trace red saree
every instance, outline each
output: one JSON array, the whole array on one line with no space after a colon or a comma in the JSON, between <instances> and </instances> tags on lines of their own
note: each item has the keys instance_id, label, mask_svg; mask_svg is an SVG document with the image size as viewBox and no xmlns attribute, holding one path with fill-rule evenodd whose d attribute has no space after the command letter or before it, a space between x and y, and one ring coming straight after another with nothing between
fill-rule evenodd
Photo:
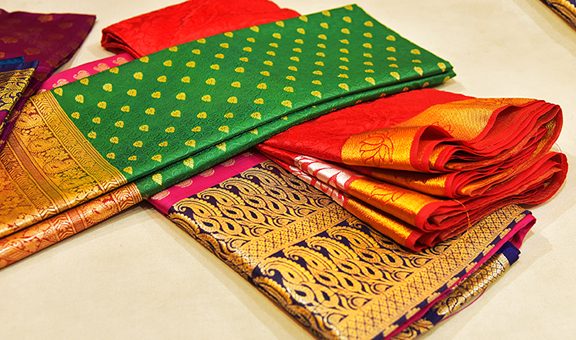
<instances>
[{"instance_id":1,"label":"red saree","mask_svg":"<svg viewBox=\"0 0 576 340\"><path fill-rule=\"evenodd\" d=\"M137 58L175 45L225 32L298 16L298 13L289 9L282 9L272 2L267 0L215 1L211 0L187 1L186 2L134 17L120 22L103 29L102 46L108 50L115 52L126 52Z\"/></svg>"},{"instance_id":2,"label":"red saree","mask_svg":"<svg viewBox=\"0 0 576 340\"><path fill-rule=\"evenodd\" d=\"M562 118L560 107L534 99L479 99L436 90L421 90L404 93L337 111L325 116L292 128L261 144L260 149L299 177L328 193L349 211L404 246L416 250L431 246L462 232L484 216L510 203L533 205L547 201L560 187L567 173L566 156L549 151L561 130Z\"/></svg>"}]
</instances>

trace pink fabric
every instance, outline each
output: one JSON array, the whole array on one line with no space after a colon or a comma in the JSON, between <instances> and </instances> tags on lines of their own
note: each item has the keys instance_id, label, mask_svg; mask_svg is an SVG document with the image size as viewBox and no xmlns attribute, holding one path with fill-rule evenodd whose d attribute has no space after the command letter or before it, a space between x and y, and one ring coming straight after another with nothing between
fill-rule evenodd
<instances>
[{"instance_id":1,"label":"pink fabric","mask_svg":"<svg viewBox=\"0 0 576 340\"><path fill-rule=\"evenodd\" d=\"M103 71L108 69L128 62L134 59L133 57L126 53L122 53L117 55L90 62L55 74L48 78L41 86L39 92L47 91L75 81L83 78Z\"/></svg>"},{"instance_id":2,"label":"pink fabric","mask_svg":"<svg viewBox=\"0 0 576 340\"><path fill-rule=\"evenodd\" d=\"M165 190L153 196L149 201L155 208L165 215L167 215L170 208L177 202L218 184L229 178L238 174L268 159L260 154L245 152L197 175Z\"/></svg>"}]
</instances>

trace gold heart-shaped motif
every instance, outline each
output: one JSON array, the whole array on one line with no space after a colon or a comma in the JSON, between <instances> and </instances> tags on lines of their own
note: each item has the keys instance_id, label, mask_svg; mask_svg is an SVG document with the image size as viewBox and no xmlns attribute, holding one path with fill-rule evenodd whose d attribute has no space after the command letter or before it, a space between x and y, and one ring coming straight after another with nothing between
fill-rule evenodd
<instances>
[{"instance_id":1,"label":"gold heart-shaped motif","mask_svg":"<svg viewBox=\"0 0 576 340\"><path fill-rule=\"evenodd\" d=\"M322 66L322 67L326 65L321 61L316 61L314 64L318 66Z\"/></svg>"},{"instance_id":2,"label":"gold heart-shaped motif","mask_svg":"<svg viewBox=\"0 0 576 340\"><path fill-rule=\"evenodd\" d=\"M375 85L375 79L371 77L366 77L365 80L366 81L372 85Z\"/></svg>"},{"instance_id":3,"label":"gold heart-shaped motif","mask_svg":"<svg viewBox=\"0 0 576 340\"><path fill-rule=\"evenodd\" d=\"M312 72L315 76L316 75L322 76L323 74L323 72L319 70L316 70Z\"/></svg>"},{"instance_id":4,"label":"gold heart-shaped motif","mask_svg":"<svg viewBox=\"0 0 576 340\"><path fill-rule=\"evenodd\" d=\"M104 91L108 92L112 92L113 88L112 84L108 83L107 83L102 86L102 87Z\"/></svg>"},{"instance_id":5,"label":"gold heart-shaped motif","mask_svg":"<svg viewBox=\"0 0 576 340\"><path fill-rule=\"evenodd\" d=\"M160 185L162 185L162 181L163 179L161 174L155 174L152 176L152 180L156 183Z\"/></svg>"},{"instance_id":6,"label":"gold heart-shaped motif","mask_svg":"<svg viewBox=\"0 0 576 340\"><path fill-rule=\"evenodd\" d=\"M181 117L181 111L179 110L176 110L172 111L170 115L173 117L177 118Z\"/></svg>"},{"instance_id":7,"label":"gold heart-shaped motif","mask_svg":"<svg viewBox=\"0 0 576 340\"><path fill-rule=\"evenodd\" d=\"M395 36L391 35L387 35L386 38L386 40L391 41L396 41L396 40ZM365 36L370 38L373 36L369 33L365 33Z\"/></svg>"},{"instance_id":8,"label":"gold heart-shaped motif","mask_svg":"<svg viewBox=\"0 0 576 340\"><path fill-rule=\"evenodd\" d=\"M446 64L445 64L441 62L440 61L437 65L441 70L443 73L446 69Z\"/></svg>"},{"instance_id":9,"label":"gold heart-shaped motif","mask_svg":"<svg viewBox=\"0 0 576 340\"><path fill-rule=\"evenodd\" d=\"M133 161L137 160L137 156L135 155L131 155L133 156L128 157L128 160Z\"/></svg>"},{"instance_id":10,"label":"gold heart-shaped motif","mask_svg":"<svg viewBox=\"0 0 576 340\"><path fill-rule=\"evenodd\" d=\"M363 47L368 49L372 49L372 44L370 43L363 43L362 47L363 45Z\"/></svg>"},{"instance_id":11,"label":"gold heart-shaped motif","mask_svg":"<svg viewBox=\"0 0 576 340\"><path fill-rule=\"evenodd\" d=\"M87 136L92 139L95 139L97 136L96 132L92 131L88 133Z\"/></svg>"},{"instance_id":12,"label":"gold heart-shaped motif","mask_svg":"<svg viewBox=\"0 0 576 340\"><path fill-rule=\"evenodd\" d=\"M191 68L195 68L196 64L194 61L190 61L185 64L187 68L188 67Z\"/></svg>"},{"instance_id":13,"label":"gold heart-shaped motif","mask_svg":"<svg viewBox=\"0 0 576 340\"><path fill-rule=\"evenodd\" d=\"M296 78L294 76L290 75L285 77L287 78L285 79L292 81L296 81Z\"/></svg>"},{"instance_id":14,"label":"gold heart-shaped motif","mask_svg":"<svg viewBox=\"0 0 576 340\"><path fill-rule=\"evenodd\" d=\"M80 113L78 112L73 112L71 115L72 118L79 119L80 117Z\"/></svg>"},{"instance_id":15,"label":"gold heart-shaped motif","mask_svg":"<svg viewBox=\"0 0 576 340\"><path fill-rule=\"evenodd\" d=\"M369 21L364 22L364 26L368 27L372 27L374 26L373 22L368 20Z\"/></svg>"},{"instance_id":16,"label":"gold heart-shaped motif","mask_svg":"<svg viewBox=\"0 0 576 340\"><path fill-rule=\"evenodd\" d=\"M324 34L320 34L319 33L318 38L322 40L327 40L327 36Z\"/></svg>"},{"instance_id":17,"label":"gold heart-shaped motif","mask_svg":"<svg viewBox=\"0 0 576 340\"><path fill-rule=\"evenodd\" d=\"M322 28L327 29L329 28L329 24L325 22L322 22L320 25Z\"/></svg>"},{"instance_id":18,"label":"gold heart-shaped motif","mask_svg":"<svg viewBox=\"0 0 576 340\"><path fill-rule=\"evenodd\" d=\"M400 78L400 76L398 72L390 72L390 75L397 80L401 79Z\"/></svg>"},{"instance_id":19,"label":"gold heart-shaped motif","mask_svg":"<svg viewBox=\"0 0 576 340\"><path fill-rule=\"evenodd\" d=\"M250 116L255 119L260 120L261 120L261 113L259 112L253 112Z\"/></svg>"},{"instance_id":20,"label":"gold heart-shaped motif","mask_svg":"<svg viewBox=\"0 0 576 340\"><path fill-rule=\"evenodd\" d=\"M155 93L154 91L151 95L151 97L157 99L161 98L161 92L157 91Z\"/></svg>"},{"instance_id":21,"label":"gold heart-shaped motif","mask_svg":"<svg viewBox=\"0 0 576 340\"><path fill-rule=\"evenodd\" d=\"M272 36L277 39L282 39L282 35L279 33L273 33Z\"/></svg>"},{"instance_id":22,"label":"gold heart-shaped motif","mask_svg":"<svg viewBox=\"0 0 576 340\"><path fill-rule=\"evenodd\" d=\"M301 39L295 39L294 42L298 44L304 44L304 41Z\"/></svg>"},{"instance_id":23,"label":"gold heart-shaped motif","mask_svg":"<svg viewBox=\"0 0 576 340\"><path fill-rule=\"evenodd\" d=\"M133 146L140 148L143 146L143 142L141 141L137 141L133 143Z\"/></svg>"},{"instance_id":24,"label":"gold heart-shaped motif","mask_svg":"<svg viewBox=\"0 0 576 340\"><path fill-rule=\"evenodd\" d=\"M127 113L130 112L130 106L126 105L124 106L122 106L120 110L123 112Z\"/></svg>"},{"instance_id":25,"label":"gold heart-shaped motif","mask_svg":"<svg viewBox=\"0 0 576 340\"><path fill-rule=\"evenodd\" d=\"M124 122L122 121L116 121L114 125L118 128L123 128L124 126Z\"/></svg>"},{"instance_id":26,"label":"gold heart-shaped motif","mask_svg":"<svg viewBox=\"0 0 576 340\"><path fill-rule=\"evenodd\" d=\"M214 85L216 84L216 80L214 78L210 78L208 79L204 82L208 85Z\"/></svg>"},{"instance_id":27,"label":"gold heart-shaped motif","mask_svg":"<svg viewBox=\"0 0 576 340\"><path fill-rule=\"evenodd\" d=\"M241 83L239 81L235 81L231 83L231 86L236 88L240 88L241 87Z\"/></svg>"},{"instance_id":28,"label":"gold heart-shaped motif","mask_svg":"<svg viewBox=\"0 0 576 340\"><path fill-rule=\"evenodd\" d=\"M62 88L57 88L53 90L54 93L59 95L60 96L64 95L63 94L63 92Z\"/></svg>"},{"instance_id":29,"label":"gold heart-shaped motif","mask_svg":"<svg viewBox=\"0 0 576 340\"><path fill-rule=\"evenodd\" d=\"M346 57L340 57L339 60L345 62L349 62L349 59Z\"/></svg>"},{"instance_id":30,"label":"gold heart-shaped motif","mask_svg":"<svg viewBox=\"0 0 576 340\"><path fill-rule=\"evenodd\" d=\"M267 84L265 83L260 83L256 86L258 89L265 90L267 89Z\"/></svg>"},{"instance_id":31,"label":"gold heart-shaped motif","mask_svg":"<svg viewBox=\"0 0 576 340\"><path fill-rule=\"evenodd\" d=\"M298 70L298 68L294 66L292 66L292 65L288 67L289 70L295 72L299 71Z\"/></svg>"},{"instance_id":32,"label":"gold heart-shaped motif","mask_svg":"<svg viewBox=\"0 0 576 340\"><path fill-rule=\"evenodd\" d=\"M386 59L390 61L397 61L397 58L395 57L387 57Z\"/></svg>"},{"instance_id":33,"label":"gold heart-shaped motif","mask_svg":"<svg viewBox=\"0 0 576 340\"><path fill-rule=\"evenodd\" d=\"M193 49L191 52L196 55L200 55L201 54L201 50L199 49Z\"/></svg>"},{"instance_id":34,"label":"gold heart-shaped motif","mask_svg":"<svg viewBox=\"0 0 576 340\"><path fill-rule=\"evenodd\" d=\"M237 97L233 96L232 96L228 98L227 101L229 103L233 104L237 104L238 102L238 101Z\"/></svg>"},{"instance_id":35,"label":"gold heart-shaped motif","mask_svg":"<svg viewBox=\"0 0 576 340\"><path fill-rule=\"evenodd\" d=\"M344 54L349 54L349 50L345 48L341 48L339 51Z\"/></svg>"},{"instance_id":36,"label":"gold heart-shaped motif","mask_svg":"<svg viewBox=\"0 0 576 340\"><path fill-rule=\"evenodd\" d=\"M233 118L234 116L235 115L231 112L227 112L224 116L224 118L229 119Z\"/></svg>"},{"instance_id":37,"label":"gold heart-shaped motif","mask_svg":"<svg viewBox=\"0 0 576 340\"><path fill-rule=\"evenodd\" d=\"M264 104L264 99L262 98L258 98L254 100L254 103L260 105Z\"/></svg>"},{"instance_id":38,"label":"gold heart-shaped motif","mask_svg":"<svg viewBox=\"0 0 576 340\"><path fill-rule=\"evenodd\" d=\"M127 94L130 96L135 97L137 95L137 91L135 89L131 89L127 91Z\"/></svg>"},{"instance_id":39,"label":"gold heart-shaped motif","mask_svg":"<svg viewBox=\"0 0 576 340\"><path fill-rule=\"evenodd\" d=\"M192 139L188 140L185 143L185 145L191 147L195 147L196 145L196 141Z\"/></svg>"},{"instance_id":40,"label":"gold heart-shaped motif","mask_svg":"<svg viewBox=\"0 0 576 340\"><path fill-rule=\"evenodd\" d=\"M340 83L338 86L338 87L347 91L349 91L349 86L345 83Z\"/></svg>"},{"instance_id":41,"label":"gold heart-shaped motif","mask_svg":"<svg viewBox=\"0 0 576 340\"><path fill-rule=\"evenodd\" d=\"M349 40L345 39L341 39L340 41L339 39L340 43L347 45L349 44Z\"/></svg>"},{"instance_id":42,"label":"gold heart-shaped motif","mask_svg":"<svg viewBox=\"0 0 576 340\"><path fill-rule=\"evenodd\" d=\"M163 62L163 65L167 67L171 67L172 66L172 62L171 60L167 60Z\"/></svg>"},{"instance_id":43,"label":"gold heart-shaped motif","mask_svg":"<svg viewBox=\"0 0 576 340\"><path fill-rule=\"evenodd\" d=\"M97 103L97 107L101 108L102 109L106 109L107 107L107 103L105 101L101 101Z\"/></svg>"},{"instance_id":44,"label":"gold heart-shaped motif","mask_svg":"<svg viewBox=\"0 0 576 340\"><path fill-rule=\"evenodd\" d=\"M370 53L363 53L363 56L367 58L373 58L373 55Z\"/></svg>"},{"instance_id":45,"label":"gold heart-shaped motif","mask_svg":"<svg viewBox=\"0 0 576 340\"><path fill-rule=\"evenodd\" d=\"M289 86L287 86L282 89L286 92L293 93L294 91L293 87Z\"/></svg>"},{"instance_id":46,"label":"gold heart-shaped motif","mask_svg":"<svg viewBox=\"0 0 576 340\"><path fill-rule=\"evenodd\" d=\"M258 33L260 30L258 26L251 26L250 29L251 30Z\"/></svg>"},{"instance_id":47,"label":"gold heart-shaped motif","mask_svg":"<svg viewBox=\"0 0 576 340\"><path fill-rule=\"evenodd\" d=\"M115 159L115 153L111 152L107 154L106 157L110 159Z\"/></svg>"},{"instance_id":48,"label":"gold heart-shaped motif","mask_svg":"<svg viewBox=\"0 0 576 340\"><path fill-rule=\"evenodd\" d=\"M206 43L206 39L204 38L203 38L196 40L196 41L201 44L205 44Z\"/></svg>"},{"instance_id":49,"label":"gold heart-shaped motif","mask_svg":"<svg viewBox=\"0 0 576 340\"><path fill-rule=\"evenodd\" d=\"M220 43L219 46L226 49L229 48L229 44L227 43Z\"/></svg>"},{"instance_id":50,"label":"gold heart-shaped motif","mask_svg":"<svg viewBox=\"0 0 576 340\"><path fill-rule=\"evenodd\" d=\"M246 70L242 67L236 67L235 70L235 72L240 73L244 73L245 71Z\"/></svg>"},{"instance_id":51,"label":"gold heart-shaped motif","mask_svg":"<svg viewBox=\"0 0 576 340\"><path fill-rule=\"evenodd\" d=\"M100 124L101 122L101 118L99 117L94 117L92 120L92 122L96 124Z\"/></svg>"},{"instance_id":52,"label":"gold heart-shaped motif","mask_svg":"<svg viewBox=\"0 0 576 340\"><path fill-rule=\"evenodd\" d=\"M113 138L112 136L109 140L110 142L114 144L118 144L119 142L119 138L115 136Z\"/></svg>"},{"instance_id":53,"label":"gold heart-shaped motif","mask_svg":"<svg viewBox=\"0 0 576 340\"><path fill-rule=\"evenodd\" d=\"M370 61L366 61L362 63L365 65L368 66L373 66L374 64Z\"/></svg>"},{"instance_id":54,"label":"gold heart-shaped motif","mask_svg":"<svg viewBox=\"0 0 576 340\"><path fill-rule=\"evenodd\" d=\"M291 61L300 62L300 61L299 57L295 56L294 56L290 57L290 59Z\"/></svg>"},{"instance_id":55,"label":"gold heart-shaped motif","mask_svg":"<svg viewBox=\"0 0 576 340\"><path fill-rule=\"evenodd\" d=\"M257 40L256 39L252 37L248 37L246 40L251 43L253 43Z\"/></svg>"},{"instance_id":56,"label":"gold heart-shaped motif","mask_svg":"<svg viewBox=\"0 0 576 340\"><path fill-rule=\"evenodd\" d=\"M129 174L132 174L133 172L133 168L131 167L126 167L122 170L125 172Z\"/></svg>"},{"instance_id":57,"label":"gold heart-shaped motif","mask_svg":"<svg viewBox=\"0 0 576 340\"><path fill-rule=\"evenodd\" d=\"M308 17L304 15L303 16L299 16L298 19L304 22L308 22Z\"/></svg>"},{"instance_id":58,"label":"gold heart-shaped motif","mask_svg":"<svg viewBox=\"0 0 576 340\"><path fill-rule=\"evenodd\" d=\"M267 51L266 54L270 56L276 56L276 53L273 51Z\"/></svg>"},{"instance_id":59,"label":"gold heart-shaped motif","mask_svg":"<svg viewBox=\"0 0 576 340\"><path fill-rule=\"evenodd\" d=\"M155 108L147 108L145 111L146 114L150 115L154 115L156 112Z\"/></svg>"},{"instance_id":60,"label":"gold heart-shaped motif","mask_svg":"<svg viewBox=\"0 0 576 340\"><path fill-rule=\"evenodd\" d=\"M419 59L412 59L412 61L411 59L412 63L421 63L423 62Z\"/></svg>"},{"instance_id":61,"label":"gold heart-shaped motif","mask_svg":"<svg viewBox=\"0 0 576 340\"><path fill-rule=\"evenodd\" d=\"M285 27L285 25L283 21L276 21L275 24L280 27Z\"/></svg>"},{"instance_id":62,"label":"gold heart-shaped motif","mask_svg":"<svg viewBox=\"0 0 576 340\"><path fill-rule=\"evenodd\" d=\"M331 12L327 10L325 10L321 12L324 16L330 17L331 16Z\"/></svg>"},{"instance_id":63,"label":"gold heart-shaped motif","mask_svg":"<svg viewBox=\"0 0 576 340\"><path fill-rule=\"evenodd\" d=\"M343 34L348 34L346 35L350 34L350 30L347 28L342 28L341 31Z\"/></svg>"},{"instance_id":64,"label":"gold heart-shaped motif","mask_svg":"<svg viewBox=\"0 0 576 340\"><path fill-rule=\"evenodd\" d=\"M261 71L260 74L264 76L268 76L266 77L270 76L270 72L268 71Z\"/></svg>"},{"instance_id":65,"label":"gold heart-shaped motif","mask_svg":"<svg viewBox=\"0 0 576 340\"><path fill-rule=\"evenodd\" d=\"M366 32L362 34L364 35L363 36L367 38L373 38L373 36L370 32ZM392 36L390 35L385 38L390 41L394 41L396 39Z\"/></svg>"},{"instance_id":66,"label":"gold heart-shaped motif","mask_svg":"<svg viewBox=\"0 0 576 340\"><path fill-rule=\"evenodd\" d=\"M165 83L167 81L167 77L164 75L160 76L157 79L158 82Z\"/></svg>"},{"instance_id":67,"label":"gold heart-shaped motif","mask_svg":"<svg viewBox=\"0 0 576 340\"><path fill-rule=\"evenodd\" d=\"M201 100L205 102L211 102L211 96L209 95L205 95L201 97Z\"/></svg>"},{"instance_id":68,"label":"gold heart-shaped motif","mask_svg":"<svg viewBox=\"0 0 576 340\"><path fill-rule=\"evenodd\" d=\"M139 128L140 131L147 132L149 131L149 126L147 125L141 125Z\"/></svg>"},{"instance_id":69,"label":"gold heart-shaped motif","mask_svg":"<svg viewBox=\"0 0 576 340\"><path fill-rule=\"evenodd\" d=\"M175 128L171 126L171 127L166 128L165 131L167 133L173 133L175 132Z\"/></svg>"},{"instance_id":70,"label":"gold heart-shaped motif","mask_svg":"<svg viewBox=\"0 0 576 340\"><path fill-rule=\"evenodd\" d=\"M118 74L119 72L119 71L118 67L112 67L114 68L110 68L109 71L110 72L114 74Z\"/></svg>"},{"instance_id":71,"label":"gold heart-shaped motif","mask_svg":"<svg viewBox=\"0 0 576 340\"><path fill-rule=\"evenodd\" d=\"M347 74L339 74L338 76L339 78L343 78L348 79L349 78Z\"/></svg>"},{"instance_id":72,"label":"gold heart-shaped motif","mask_svg":"<svg viewBox=\"0 0 576 340\"><path fill-rule=\"evenodd\" d=\"M318 98L322 98L322 95L320 91L314 90L316 91L312 91L311 94L316 97Z\"/></svg>"},{"instance_id":73,"label":"gold heart-shaped motif","mask_svg":"<svg viewBox=\"0 0 576 340\"><path fill-rule=\"evenodd\" d=\"M182 100L186 100L186 94L187 93L181 92L176 95L176 99L180 100L184 101Z\"/></svg>"},{"instance_id":74,"label":"gold heart-shaped motif","mask_svg":"<svg viewBox=\"0 0 576 340\"><path fill-rule=\"evenodd\" d=\"M243 51L248 52L252 52L252 48L250 47L245 47L244 46Z\"/></svg>"},{"instance_id":75,"label":"gold heart-shaped motif","mask_svg":"<svg viewBox=\"0 0 576 340\"><path fill-rule=\"evenodd\" d=\"M412 54L416 55L420 55L421 53L419 49L413 49L409 52Z\"/></svg>"},{"instance_id":76,"label":"gold heart-shaped motif","mask_svg":"<svg viewBox=\"0 0 576 340\"><path fill-rule=\"evenodd\" d=\"M326 49L326 45L322 43L318 43L320 44L317 44L317 47L324 49Z\"/></svg>"},{"instance_id":77,"label":"gold heart-shaped motif","mask_svg":"<svg viewBox=\"0 0 576 340\"><path fill-rule=\"evenodd\" d=\"M173 46L167 49L172 52L176 52L178 51L178 47L177 46Z\"/></svg>"},{"instance_id":78,"label":"gold heart-shaped motif","mask_svg":"<svg viewBox=\"0 0 576 340\"><path fill-rule=\"evenodd\" d=\"M423 69L420 67L417 66L413 68L421 77L423 74Z\"/></svg>"},{"instance_id":79,"label":"gold heart-shaped motif","mask_svg":"<svg viewBox=\"0 0 576 340\"><path fill-rule=\"evenodd\" d=\"M159 142L158 146L163 147L164 147L168 146L168 142L166 141L164 141L160 143Z\"/></svg>"},{"instance_id":80,"label":"gold heart-shaped motif","mask_svg":"<svg viewBox=\"0 0 576 340\"><path fill-rule=\"evenodd\" d=\"M242 57L238 59L243 62L248 62L249 60L250 59L246 57Z\"/></svg>"},{"instance_id":81,"label":"gold heart-shaped motif","mask_svg":"<svg viewBox=\"0 0 576 340\"><path fill-rule=\"evenodd\" d=\"M344 65L340 65L339 68L340 69L345 70L349 70L349 68L348 67Z\"/></svg>"},{"instance_id":82,"label":"gold heart-shaped motif","mask_svg":"<svg viewBox=\"0 0 576 340\"><path fill-rule=\"evenodd\" d=\"M207 113L205 112L201 112L197 114L197 118L202 119L206 119L207 117Z\"/></svg>"},{"instance_id":83,"label":"gold heart-shaped motif","mask_svg":"<svg viewBox=\"0 0 576 340\"><path fill-rule=\"evenodd\" d=\"M258 135L258 129L253 129L249 131L251 134Z\"/></svg>"},{"instance_id":84,"label":"gold heart-shaped motif","mask_svg":"<svg viewBox=\"0 0 576 340\"><path fill-rule=\"evenodd\" d=\"M232 38L234 36L233 32L226 32L223 34L227 37Z\"/></svg>"},{"instance_id":85,"label":"gold heart-shaped motif","mask_svg":"<svg viewBox=\"0 0 576 340\"><path fill-rule=\"evenodd\" d=\"M317 85L322 85L322 82L319 80L314 80L313 79L312 84Z\"/></svg>"},{"instance_id":86,"label":"gold heart-shaped motif","mask_svg":"<svg viewBox=\"0 0 576 340\"><path fill-rule=\"evenodd\" d=\"M213 64L209 67L214 70L219 70L220 68L221 67L217 64Z\"/></svg>"},{"instance_id":87,"label":"gold heart-shaped motif","mask_svg":"<svg viewBox=\"0 0 576 340\"><path fill-rule=\"evenodd\" d=\"M326 57L326 54L323 52L317 52L315 55L319 57L323 57L322 58Z\"/></svg>"},{"instance_id":88,"label":"gold heart-shaped motif","mask_svg":"<svg viewBox=\"0 0 576 340\"><path fill-rule=\"evenodd\" d=\"M75 97L75 101L82 104L83 102L84 104L84 96L80 94L81 95L76 95Z\"/></svg>"},{"instance_id":89,"label":"gold heart-shaped motif","mask_svg":"<svg viewBox=\"0 0 576 340\"><path fill-rule=\"evenodd\" d=\"M216 54L215 53L214 57L219 59L223 59L225 57L224 54L220 53Z\"/></svg>"},{"instance_id":90,"label":"gold heart-shaped motif","mask_svg":"<svg viewBox=\"0 0 576 340\"><path fill-rule=\"evenodd\" d=\"M183 163L184 165L190 168L194 168L194 162L193 158L188 158L183 161Z\"/></svg>"},{"instance_id":91,"label":"gold heart-shaped motif","mask_svg":"<svg viewBox=\"0 0 576 340\"><path fill-rule=\"evenodd\" d=\"M226 143L219 143L221 144L217 144L216 147L217 148L221 150L222 151L226 151Z\"/></svg>"},{"instance_id":92,"label":"gold heart-shaped motif","mask_svg":"<svg viewBox=\"0 0 576 340\"><path fill-rule=\"evenodd\" d=\"M162 155L158 154L155 155L150 158L155 161L160 162L162 161Z\"/></svg>"},{"instance_id":93,"label":"gold heart-shaped motif","mask_svg":"<svg viewBox=\"0 0 576 340\"><path fill-rule=\"evenodd\" d=\"M345 22L350 23L352 22L352 19L348 16L346 16L342 18Z\"/></svg>"},{"instance_id":94,"label":"gold heart-shaped motif","mask_svg":"<svg viewBox=\"0 0 576 340\"><path fill-rule=\"evenodd\" d=\"M140 58L139 57L139 61L140 61L144 63L148 63L149 62L149 58L148 56L144 56Z\"/></svg>"},{"instance_id":95,"label":"gold heart-shaped motif","mask_svg":"<svg viewBox=\"0 0 576 340\"><path fill-rule=\"evenodd\" d=\"M286 106L284 107L292 108L292 102L289 100L285 100L281 102L281 105Z\"/></svg>"},{"instance_id":96,"label":"gold heart-shaped motif","mask_svg":"<svg viewBox=\"0 0 576 340\"><path fill-rule=\"evenodd\" d=\"M191 78L189 76L185 76L181 78L181 82L184 83L190 83Z\"/></svg>"},{"instance_id":97,"label":"gold heart-shaped motif","mask_svg":"<svg viewBox=\"0 0 576 340\"><path fill-rule=\"evenodd\" d=\"M306 34L306 33L305 29L301 28L297 28L297 32L300 34L304 34L302 35Z\"/></svg>"},{"instance_id":98,"label":"gold heart-shaped motif","mask_svg":"<svg viewBox=\"0 0 576 340\"><path fill-rule=\"evenodd\" d=\"M143 73L141 72L137 72L133 74L133 77L137 80L142 80L143 78Z\"/></svg>"},{"instance_id":99,"label":"gold heart-shaped motif","mask_svg":"<svg viewBox=\"0 0 576 340\"><path fill-rule=\"evenodd\" d=\"M229 133L229 127L224 125L225 126L221 126L217 129L220 131L225 133Z\"/></svg>"}]
</instances>

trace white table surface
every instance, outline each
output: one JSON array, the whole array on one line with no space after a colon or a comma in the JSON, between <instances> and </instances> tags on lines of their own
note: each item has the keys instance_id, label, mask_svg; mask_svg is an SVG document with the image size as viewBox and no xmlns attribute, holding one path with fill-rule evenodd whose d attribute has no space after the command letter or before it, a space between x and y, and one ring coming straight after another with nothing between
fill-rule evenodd
<instances>
[{"instance_id":1,"label":"white table surface","mask_svg":"<svg viewBox=\"0 0 576 340\"><path fill-rule=\"evenodd\" d=\"M208 338L267 339L308 339L312 336L232 270L148 205L142 205L14 265L0 272L0 339L204 339ZM576 150L576 32L537 0L473 0L365 1L356 2L382 22L415 42L452 62L458 75L442 89L480 97L533 97L560 104L564 111L564 128L557 145L567 154L570 163L574 165ZM471 307L441 325L428 335L428 339L481 339L568 338L576 336L576 226L576 192L575 170L571 167L565 187L548 203L532 210L539 221L526 240L521 258L502 279ZM132 1L106 0L0 0L0 9L39 12L72 12L97 14L96 25L79 51L65 67L74 66L110 55L100 47L101 29L120 20L176 3L180 0ZM279 4L307 13L344 5L349 1L277 0Z\"/></svg>"}]
</instances>

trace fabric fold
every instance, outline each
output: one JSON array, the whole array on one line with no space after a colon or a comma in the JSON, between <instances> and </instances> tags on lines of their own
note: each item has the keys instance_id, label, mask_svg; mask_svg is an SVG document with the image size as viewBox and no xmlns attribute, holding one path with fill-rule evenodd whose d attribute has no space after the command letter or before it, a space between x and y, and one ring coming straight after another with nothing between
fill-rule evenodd
<instances>
[{"instance_id":1,"label":"fabric fold","mask_svg":"<svg viewBox=\"0 0 576 340\"><path fill-rule=\"evenodd\" d=\"M471 300L463 295L478 283L487 284L494 281L486 274L492 270L503 272L517 257L522 238L535 221L531 214L518 206L505 207L484 218L458 238L448 240L420 252L411 252L354 217L321 191L295 177L280 166L258 154L245 153L155 195L149 200L156 208L254 285L316 336L322 338L383 338L424 332ZM456 305L452 301L459 293L462 297Z\"/></svg>"},{"instance_id":2,"label":"fabric fold","mask_svg":"<svg viewBox=\"0 0 576 340\"><path fill-rule=\"evenodd\" d=\"M272 2L267 0L249 1L245 0L232 2L226 1L200 0L202 1L189 1L137 16L112 25L103 29L101 45L106 49L115 52L126 52L136 58L176 45L201 38L205 38L214 35L255 25L264 24L272 21L281 20L297 17L298 13L289 9L282 9ZM165 32L171 32L168 36Z\"/></svg>"},{"instance_id":3,"label":"fabric fold","mask_svg":"<svg viewBox=\"0 0 576 340\"><path fill-rule=\"evenodd\" d=\"M532 99L480 99L429 89L403 93L337 111L290 129L266 141L258 148L294 174L327 193L353 214L401 244L412 249L421 249L457 235L489 213L509 204L537 205L547 200L559 190L567 173L566 155L549 151L561 131L562 115L559 106Z\"/></svg>"},{"instance_id":4,"label":"fabric fold","mask_svg":"<svg viewBox=\"0 0 576 340\"><path fill-rule=\"evenodd\" d=\"M21 99L22 95L27 89L30 84L35 71L38 65L37 61L26 62L23 57L14 57L16 58L0 59L0 133L2 132L7 121L13 110L17 107Z\"/></svg>"},{"instance_id":5,"label":"fabric fold","mask_svg":"<svg viewBox=\"0 0 576 340\"><path fill-rule=\"evenodd\" d=\"M14 107L11 114L5 115L2 119L0 130L0 150L3 148L10 133L27 98L33 95L39 88L43 81L49 77L54 71L70 59L83 42L95 23L95 15L69 14L14 12L10 12L0 9L0 58L12 58L23 57L25 62L38 62L37 67L26 89L22 94L21 99Z\"/></svg>"},{"instance_id":6,"label":"fabric fold","mask_svg":"<svg viewBox=\"0 0 576 340\"><path fill-rule=\"evenodd\" d=\"M418 47L372 19L357 6L343 8L219 35L167 49L35 96L30 100L6 150L2 154L1 188L9 195L0 198L7 207L2 213L2 236L32 227L40 231L54 219L84 216L71 209L89 207L92 199L108 197L112 192L133 184L139 193L117 204L122 209L252 146L293 125L337 108L389 93L441 83L453 74L449 63ZM422 61L419 71L407 67L390 74L387 60L377 54L393 46L398 60L411 59L417 49ZM345 75L341 83L325 83L320 80ZM353 39L364 48L341 47L352 43ZM371 64L372 77L366 77L366 62ZM3 244L20 244L17 238ZM20 167L23 160L30 165L26 168ZM13 263L22 253L6 262ZM397 80L396 72L404 74Z\"/></svg>"}]
</instances>

